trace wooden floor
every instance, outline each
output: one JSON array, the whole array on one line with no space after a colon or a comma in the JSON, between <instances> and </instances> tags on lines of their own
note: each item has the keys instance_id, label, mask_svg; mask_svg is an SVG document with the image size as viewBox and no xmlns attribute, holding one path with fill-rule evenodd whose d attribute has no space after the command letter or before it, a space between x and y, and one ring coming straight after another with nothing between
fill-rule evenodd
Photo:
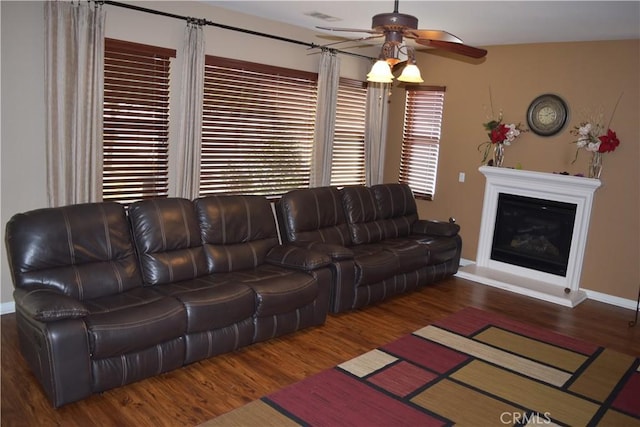
<instances>
[{"instance_id":1,"label":"wooden floor","mask_svg":"<svg viewBox=\"0 0 640 427\"><path fill-rule=\"evenodd\" d=\"M634 311L588 300L572 309L522 296L457 278L453 278L419 291L388 300L380 304L350 313L330 316L324 326L306 330L188 366L166 374L113 390L55 409L51 407L19 353L14 314L3 315L1 319L1 426L193 426L379 346L468 306L472 306L499 313L633 355L640 355L640 326L629 327L628 322L634 318Z\"/></svg>"}]
</instances>

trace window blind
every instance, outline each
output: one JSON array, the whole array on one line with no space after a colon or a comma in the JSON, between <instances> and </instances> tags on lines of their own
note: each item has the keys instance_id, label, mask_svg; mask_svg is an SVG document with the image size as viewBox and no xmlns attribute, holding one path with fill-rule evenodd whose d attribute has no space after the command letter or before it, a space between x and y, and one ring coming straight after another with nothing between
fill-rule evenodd
<instances>
[{"instance_id":1,"label":"window blind","mask_svg":"<svg viewBox=\"0 0 640 427\"><path fill-rule=\"evenodd\" d=\"M206 56L205 70L200 191L201 195L216 193L253 194L274 197L293 189L307 187L309 183L311 153L313 144L317 93L317 74L211 56Z\"/></svg>"},{"instance_id":2,"label":"window blind","mask_svg":"<svg viewBox=\"0 0 640 427\"><path fill-rule=\"evenodd\" d=\"M435 196L439 149L444 103L445 87L423 86L419 87L407 88L406 93L404 122L403 127L403 138L399 182L408 184L412 189L416 197L431 200Z\"/></svg>"},{"instance_id":3,"label":"window blind","mask_svg":"<svg viewBox=\"0 0 640 427\"><path fill-rule=\"evenodd\" d=\"M364 145L365 123L367 91L365 82L344 78L340 78L337 100L332 159L331 184L339 187L350 185L365 184L365 164Z\"/></svg>"},{"instance_id":4,"label":"window blind","mask_svg":"<svg viewBox=\"0 0 640 427\"><path fill-rule=\"evenodd\" d=\"M127 203L146 198L168 196L168 138L169 116L169 83L171 58L175 57L175 50L106 38L105 43L104 78L103 147L103 199Z\"/></svg>"}]
</instances>

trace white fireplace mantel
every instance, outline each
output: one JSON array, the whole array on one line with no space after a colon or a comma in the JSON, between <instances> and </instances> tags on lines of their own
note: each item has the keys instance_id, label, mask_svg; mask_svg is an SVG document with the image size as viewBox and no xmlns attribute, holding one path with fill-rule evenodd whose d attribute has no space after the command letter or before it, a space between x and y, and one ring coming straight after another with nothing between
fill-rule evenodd
<instances>
[{"instance_id":1,"label":"white fireplace mantel","mask_svg":"<svg viewBox=\"0 0 640 427\"><path fill-rule=\"evenodd\" d=\"M458 276L480 283L505 289L563 305L573 307L586 299L586 293L580 289L580 279L586 245L593 198L594 193L601 184L600 180L566 175L483 166L478 169L486 176L486 181L476 263L460 267ZM577 205L566 276L561 276L521 267L491 259L491 254L499 193L509 194L568 203Z\"/></svg>"}]
</instances>

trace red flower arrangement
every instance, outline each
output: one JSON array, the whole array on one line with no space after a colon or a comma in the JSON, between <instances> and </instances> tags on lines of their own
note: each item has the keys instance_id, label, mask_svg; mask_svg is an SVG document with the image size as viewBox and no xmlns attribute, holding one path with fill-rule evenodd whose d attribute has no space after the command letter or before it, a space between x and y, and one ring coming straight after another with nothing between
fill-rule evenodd
<instances>
[{"instance_id":1,"label":"red flower arrangement","mask_svg":"<svg viewBox=\"0 0 640 427\"><path fill-rule=\"evenodd\" d=\"M614 151L618 146L620 142L615 132L610 129L608 129L606 134L598 137L600 141L600 146L599 144L598 152L602 153Z\"/></svg>"},{"instance_id":2,"label":"red flower arrangement","mask_svg":"<svg viewBox=\"0 0 640 427\"><path fill-rule=\"evenodd\" d=\"M570 131L579 138L575 142L578 148L578 149L583 148L587 151L601 153L612 152L619 146L620 142L615 132L609 128L604 132L605 127L598 123L594 124L588 122L584 122Z\"/></svg>"},{"instance_id":3,"label":"red flower arrangement","mask_svg":"<svg viewBox=\"0 0 640 427\"><path fill-rule=\"evenodd\" d=\"M502 123L503 118L501 112L497 120L495 119L483 124L484 129L488 132L489 141L485 141L478 146L479 151L483 150L483 156L482 163L486 162L489 155L490 149L494 144L502 144L509 147L522 132L526 132L527 130L521 128L521 124L506 124Z\"/></svg>"}]
</instances>

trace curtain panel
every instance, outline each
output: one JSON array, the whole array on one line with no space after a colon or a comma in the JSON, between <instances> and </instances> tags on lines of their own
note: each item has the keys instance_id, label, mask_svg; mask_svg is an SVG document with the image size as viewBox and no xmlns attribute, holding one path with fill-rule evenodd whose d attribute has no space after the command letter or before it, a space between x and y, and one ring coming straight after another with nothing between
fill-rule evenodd
<instances>
[{"instance_id":1,"label":"curtain panel","mask_svg":"<svg viewBox=\"0 0 640 427\"><path fill-rule=\"evenodd\" d=\"M44 3L45 12L45 86L47 186L48 206L58 206L76 203L100 201L102 197L102 128L104 41L105 14L99 2L82 2L52 1Z\"/></svg>"},{"instance_id":2,"label":"curtain panel","mask_svg":"<svg viewBox=\"0 0 640 427\"><path fill-rule=\"evenodd\" d=\"M317 187L326 186L331 183L331 165L333 146L333 138L335 131L335 120L338 95L338 86L340 82L340 60L334 51L324 49L320 58L320 64L318 72L318 103L316 111L316 120L313 150L311 157L311 174L309 178L309 187Z\"/></svg>"},{"instance_id":3,"label":"curtain panel","mask_svg":"<svg viewBox=\"0 0 640 427\"><path fill-rule=\"evenodd\" d=\"M178 163L176 192L178 197L193 199L199 196L202 140L203 105L205 62L205 44L203 26L200 22L194 20L188 22L185 30L183 43L180 110L180 133L178 151Z\"/></svg>"},{"instance_id":4,"label":"curtain panel","mask_svg":"<svg viewBox=\"0 0 640 427\"><path fill-rule=\"evenodd\" d=\"M365 136L365 184L369 186L383 183L384 177L384 169L388 115L389 91L389 84L385 83L374 83L370 82L368 86L367 97L367 106Z\"/></svg>"},{"instance_id":5,"label":"curtain panel","mask_svg":"<svg viewBox=\"0 0 640 427\"><path fill-rule=\"evenodd\" d=\"M320 60L318 78L318 90L314 142L311 160L310 187L328 186L331 181L332 158L333 142L335 130L335 121L340 72L340 60L334 51L323 49Z\"/></svg>"}]
</instances>

